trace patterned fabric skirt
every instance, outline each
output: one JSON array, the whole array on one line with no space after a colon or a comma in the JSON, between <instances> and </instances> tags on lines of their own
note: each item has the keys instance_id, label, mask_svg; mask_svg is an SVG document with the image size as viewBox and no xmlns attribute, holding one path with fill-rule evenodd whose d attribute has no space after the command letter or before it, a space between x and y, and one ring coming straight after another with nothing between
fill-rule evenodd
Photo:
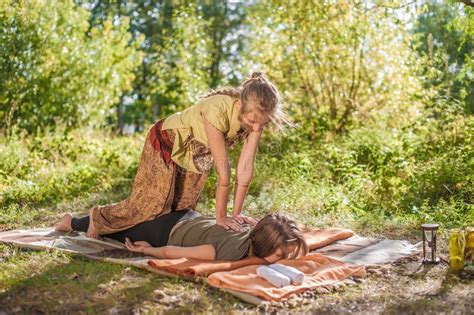
<instances>
[{"instance_id":1,"label":"patterned fabric skirt","mask_svg":"<svg viewBox=\"0 0 474 315\"><path fill-rule=\"evenodd\" d=\"M109 205L97 206L92 209L92 218L97 232L101 235L108 234L124 230L172 211L177 211L190 208L194 210L207 177L207 173L198 174L184 169L170 160L171 147L175 136L173 130L161 130L162 121L159 121L150 131L147 136L142 153L141 158L130 196L125 200Z\"/></svg>"}]
</instances>

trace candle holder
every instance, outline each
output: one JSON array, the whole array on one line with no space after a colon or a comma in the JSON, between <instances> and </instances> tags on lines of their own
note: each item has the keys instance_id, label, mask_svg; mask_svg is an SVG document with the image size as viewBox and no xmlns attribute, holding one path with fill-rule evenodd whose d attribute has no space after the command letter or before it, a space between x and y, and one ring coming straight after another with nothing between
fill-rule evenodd
<instances>
[{"instance_id":1,"label":"candle holder","mask_svg":"<svg viewBox=\"0 0 474 315\"><path fill-rule=\"evenodd\" d=\"M452 229L449 238L449 256L450 268L454 273L459 273L463 270L465 262L465 245L466 245L464 232L460 229Z\"/></svg>"},{"instance_id":2,"label":"candle holder","mask_svg":"<svg viewBox=\"0 0 474 315\"><path fill-rule=\"evenodd\" d=\"M436 257L436 252L437 248L436 241L436 236L439 225L437 224L425 224L421 225L423 237L423 257L422 264L438 264L440 261L439 257Z\"/></svg>"}]
</instances>

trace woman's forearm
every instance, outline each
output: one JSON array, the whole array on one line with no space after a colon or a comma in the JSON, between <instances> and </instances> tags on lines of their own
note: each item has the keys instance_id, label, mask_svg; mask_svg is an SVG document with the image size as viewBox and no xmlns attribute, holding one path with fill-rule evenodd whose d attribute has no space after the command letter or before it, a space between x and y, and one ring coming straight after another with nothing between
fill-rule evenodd
<instances>
[{"instance_id":1,"label":"woman's forearm","mask_svg":"<svg viewBox=\"0 0 474 315\"><path fill-rule=\"evenodd\" d=\"M253 163L254 163L253 158L246 161L239 160L239 164L247 163L244 165L239 165L237 168L237 172L235 181L234 192L233 215L234 216L240 215L246 195L247 195L248 189L253 176Z\"/></svg>"},{"instance_id":2,"label":"woman's forearm","mask_svg":"<svg viewBox=\"0 0 474 315\"><path fill-rule=\"evenodd\" d=\"M230 185L229 184L225 185L220 185L218 184L216 188L216 216L217 218L221 218L227 216L227 206L229 193L230 189Z\"/></svg>"},{"instance_id":3,"label":"woman's forearm","mask_svg":"<svg viewBox=\"0 0 474 315\"><path fill-rule=\"evenodd\" d=\"M240 155L237 167L235 182L234 193L233 216L237 216L241 213L244 201L248 191L248 188L253 177L254 165L258 143L261 132L255 132L251 133L244 144L242 151Z\"/></svg>"},{"instance_id":4,"label":"woman's forearm","mask_svg":"<svg viewBox=\"0 0 474 315\"><path fill-rule=\"evenodd\" d=\"M207 245L201 245L190 247L171 246L155 247L147 247L143 249L143 254L156 257L162 259L168 259L189 258L207 260L215 260L215 250L214 246L205 244Z\"/></svg>"},{"instance_id":5,"label":"woman's forearm","mask_svg":"<svg viewBox=\"0 0 474 315\"><path fill-rule=\"evenodd\" d=\"M244 201L248 191L248 185L239 184L236 182L234 190L234 195L233 212L233 216L237 216L241 213Z\"/></svg>"},{"instance_id":6,"label":"woman's forearm","mask_svg":"<svg viewBox=\"0 0 474 315\"><path fill-rule=\"evenodd\" d=\"M216 160L215 165L217 173L216 201L216 217L220 218L221 217L225 217L227 214L227 205L229 196L230 186L230 165L228 159L223 159L221 160Z\"/></svg>"},{"instance_id":7,"label":"woman's forearm","mask_svg":"<svg viewBox=\"0 0 474 315\"><path fill-rule=\"evenodd\" d=\"M142 253L146 255L151 256L158 258L165 258L164 255L163 251L164 247L145 247L142 252Z\"/></svg>"}]
</instances>

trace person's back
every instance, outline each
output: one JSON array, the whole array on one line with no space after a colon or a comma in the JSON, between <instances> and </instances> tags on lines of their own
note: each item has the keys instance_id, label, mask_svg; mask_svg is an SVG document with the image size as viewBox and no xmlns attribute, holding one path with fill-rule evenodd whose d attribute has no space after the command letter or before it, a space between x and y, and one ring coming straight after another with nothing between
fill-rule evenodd
<instances>
[{"instance_id":1,"label":"person's back","mask_svg":"<svg viewBox=\"0 0 474 315\"><path fill-rule=\"evenodd\" d=\"M182 222L178 223L178 227L174 228L169 237L168 245L172 246L189 247L207 244L212 245L215 250L215 260L238 260L248 255L250 246L249 235L251 231L250 225L245 226L241 232L227 230L221 226L217 225L214 217L208 216L201 216Z\"/></svg>"}]
</instances>

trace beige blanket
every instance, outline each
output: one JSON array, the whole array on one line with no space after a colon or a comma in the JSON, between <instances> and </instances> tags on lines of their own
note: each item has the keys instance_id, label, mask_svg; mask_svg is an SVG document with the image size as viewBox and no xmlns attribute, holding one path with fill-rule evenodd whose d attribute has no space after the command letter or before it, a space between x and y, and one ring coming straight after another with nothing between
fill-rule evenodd
<instances>
[{"instance_id":1,"label":"beige blanket","mask_svg":"<svg viewBox=\"0 0 474 315\"><path fill-rule=\"evenodd\" d=\"M18 230L0 232L0 242L11 244L18 247L42 250L49 249L54 249L81 255L93 259L134 266L167 276L204 276L213 274L206 280L212 285L229 292L248 302L256 304L261 303L262 299L279 300L288 296L287 292L273 296L266 293L249 292L247 288L240 288L233 284L229 286L234 276L240 277L239 273L248 271L247 276L255 280L253 270L255 262L250 263L246 261L234 262L215 262L212 271L205 265L184 259L176 264L176 260L160 260L134 253L129 252L122 243L111 239L95 240L86 237L84 233L74 232L70 233L58 232L49 227L44 229ZM332 262L322 270L346 268L343 277L328 279L332 282L339 281L352 275L359 276L363 274L359 266L352 267L346 263L354 263L359 265L380 264L390 263L402 257L419 253L419 247L405 241L383 240L353 236L351 231L340 229L311 229L305 233L314 252L322 255L309 255L309 257L317 257L319 261ZM308 275L319 280L314 282L308 287L308 283L304 284L306 289L327 283L316 274L308 271ZM182 273L172 271L181 264L189 270ZM301 292L300 288L296 288L293 293ZM312 264L316 263L306 261L305 264ZM162 268L165 264L168 268Z\"/></svg>"}]
</instances>

